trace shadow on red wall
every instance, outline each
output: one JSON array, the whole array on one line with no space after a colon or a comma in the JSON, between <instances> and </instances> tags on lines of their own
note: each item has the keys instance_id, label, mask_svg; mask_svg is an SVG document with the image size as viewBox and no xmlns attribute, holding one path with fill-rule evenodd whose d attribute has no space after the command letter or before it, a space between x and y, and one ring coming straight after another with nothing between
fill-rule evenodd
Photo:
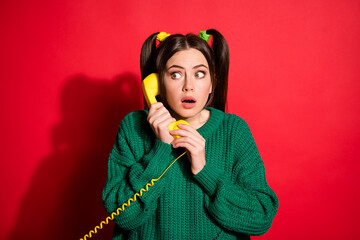
<instances>
[{"instance_id":1,"label":"shadow on red wall","mask_svg":"<svg viewBox=\"0 0 360 240\"><path fill-rule=\"evenodd\" d=\"M27 193L22 201L15 226L8 240L29 239L80 239L108 216L101 201L102 190L105 184L107 171L107 159L115 139L116 132L121 120L127 113L142 108L142 96L139 78L131 74L123 74L111 82L90 79L84 76L77 76L67 81L61 93L61 107L62 119L53 129L51 136L53 144L53 152L42 160L33 178ZM113 222L98 233L91 239L111 239Z\"/></svg>"}]
</instances>

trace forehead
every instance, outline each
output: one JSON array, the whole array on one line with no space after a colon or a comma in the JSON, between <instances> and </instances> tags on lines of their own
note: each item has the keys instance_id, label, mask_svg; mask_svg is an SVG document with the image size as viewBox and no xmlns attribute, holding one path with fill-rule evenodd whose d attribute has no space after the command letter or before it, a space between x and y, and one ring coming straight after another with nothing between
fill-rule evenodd
<instances>
[{"instance_id":1,"label":"forehead","mask_svg":"<svg viewBox=\"0 0 360 240\"><path fill-rule=\"evenodd\" d=\"M205 57L199 50L192 48L184 50L177 52L168 60L166 64L167 68L173 65L178 65L184 67L192 67L197 65L202 64L208 67L208 65L207 61Z\"/></svg>"}]
</instances>

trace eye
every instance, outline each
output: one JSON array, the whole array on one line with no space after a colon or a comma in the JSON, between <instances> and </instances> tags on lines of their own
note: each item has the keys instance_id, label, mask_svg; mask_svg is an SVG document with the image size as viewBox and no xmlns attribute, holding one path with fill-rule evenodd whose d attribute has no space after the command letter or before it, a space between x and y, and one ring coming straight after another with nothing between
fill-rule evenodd
<instances>
[{"instance_id":1,"label":"eye","mask_svg":"<svg viewBox=\"0 0 360 240\"><path fill-rule=\"evenodd\" d=\"M179 79L181 76L182 75L178 72L174 72L170 74L172 79Z\"/></svg>"},{"instance_id":2,"label":"eye","mask_svg":"<svg viewBox=\"0 0 360 240\"><path fill-rule=\"evenodd\" d=\"M203 78L205 76L205 72L201 71L197 72L195 74L196 79L197 78Z\"/></svg>"}]
</instances>

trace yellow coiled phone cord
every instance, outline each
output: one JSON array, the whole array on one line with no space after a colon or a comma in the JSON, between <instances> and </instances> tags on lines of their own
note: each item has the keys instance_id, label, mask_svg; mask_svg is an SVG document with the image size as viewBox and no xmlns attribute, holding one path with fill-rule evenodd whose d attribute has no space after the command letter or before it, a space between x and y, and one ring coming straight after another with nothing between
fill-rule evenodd
<instances>
[{"instance_id":1,"label":"yellow coiled phone cord","mask_svg":"<svg viewBox=\"0 0 360 240\"><path fill-rule=\"evenodd\" d=\"M131 202L135 202L137 200L137 196L141 197L143 194L143 192L147 192L149 188L149 187L153 186L155 182L161 179L161 178L170 167L180 158L186 153L186 151L183 153L174 160L163 172L157 179L152 179L150 182L152 183L147 183L145 187L140 190L139 193L135 193L133 197L128 200L127 203L121 204L123 205L116 210L117 211L112 212L110 216L109 216L97 226L87 234L82 238L79 240L85 240L92 237L92 234L96 234L98 229L103 229L103 225L107 225L109 222L109 220L113 220L116 215L117 217L120 213L120 212L125 210L125 207L130 206Z\"/></svg>"}]
</instances>

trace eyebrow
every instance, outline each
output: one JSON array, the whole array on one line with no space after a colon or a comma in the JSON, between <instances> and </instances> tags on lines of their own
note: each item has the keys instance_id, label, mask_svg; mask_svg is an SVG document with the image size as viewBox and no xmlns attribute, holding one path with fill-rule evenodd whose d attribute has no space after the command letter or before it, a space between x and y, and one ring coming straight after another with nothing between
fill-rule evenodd
<instances>
[{"instance_id":1,"label":"eyebrow","mask_svg":"<svg viewBox=\"0 0 360 240\"><path fill-rule=\"evenodd\" d=\"M172 68L179 68L184 69L184 67L177 65L173 65L171 66L166 70L168 70ZM200 64L195 66L192 68L194 69L198 68L201 67L209 68L203 64Z\"/></svg>"}]
</instances>

